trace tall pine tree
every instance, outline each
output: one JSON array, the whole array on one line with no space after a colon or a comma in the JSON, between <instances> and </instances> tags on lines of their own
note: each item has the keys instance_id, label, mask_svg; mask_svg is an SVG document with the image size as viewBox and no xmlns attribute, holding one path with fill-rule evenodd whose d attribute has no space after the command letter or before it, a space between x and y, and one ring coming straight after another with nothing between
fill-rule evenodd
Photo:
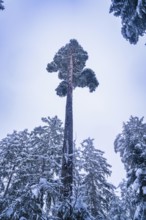
<instances>
[{"instance_id":1,"label":"tall pine tree","mask_svg":"<svg viewBox=\"0 0 146 220\"><path fill-rule=\"evenodd\" d=\"M67 95L66 104L65 122L64 137L63 149L62 170L62 175L63 191L62 189L63 196L63 200L68 198L70 199L72 195L73 177L73 114L72 110L73 106L73 90L77 87L88 87L91 93L95 90L99 83L96 78L95 73L91 69L85 68L85 64L88 58L88 54L83 49L75 39L73 39L67 44L58 51L54 57L53 61L47 65L47 72L58 72L58 76L62 81L56 89L57 95L62 97Z\"/></svg>"}]
</instances>

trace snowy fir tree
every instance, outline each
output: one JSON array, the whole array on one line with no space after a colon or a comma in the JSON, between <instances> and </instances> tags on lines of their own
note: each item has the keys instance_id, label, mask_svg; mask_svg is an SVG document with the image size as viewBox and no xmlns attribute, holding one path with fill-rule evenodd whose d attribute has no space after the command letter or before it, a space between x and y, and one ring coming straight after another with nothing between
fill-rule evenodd
<instances>
[{"instance_id":1,"label":"snowy fir tree","mask_svg":"<svg viewBox=\"0 0 146 220\"><path fill-rule=\"evenodd\" d=\"M58 51L54 57L53 61L47 65L47 72L58 72L58 77L62 80L56 90L57 94L62 97L67 95L66 104L65 120L64 139L63 148L62 171L62 181L63 185L62 190L62 201L68 200L70 204L72 203L71 199L72 195L73 187L72 189L73 183L73 127L73 113L72 109L73 105L73 90L77 87L88 87L90 92L96 91L95 90L98 85L98 82L96 78L95 73L90 69L85 67L86 62L88 58L88 54L83 49L75 39L73 39L67 44ZM59 214L60 218L63 218L63 211L60 211L61 214ZM70 215L73 213L70 207ZM64 219L68 219L71 217L67 217Z\"/></svg>"},{"instance_id":2,"label":"snowy fir tree","mask_svg":"<svg viewBox=\"0 0 146 220\"><path fill-rule=\"evenodd\" d=\"M122 28L121 31L124 38L130 42L130 43L135 44L138 42L139 38L139 36L143 36L145 34L146 30L146 1L144 0L124 0L126 1L120 0L110 0L112 1L110 9L110 12L117 16L121 17Z\"/></svg>"},{"instance_id":3,"label":"snowy fir tree","mask_svg":"<svg viewBox=\"0 0 146 220\"><path fill-rule=\"evenodd\" d=\"M125 215L125 220L127 219L129 220L133 220L134 216L134 214L136 207L135 196L136 198L136 192L133 191L132 186L127 187L127 182L128 181L124 180L119 184L120 194L120 202L122 209L124 217Z\"/></svg>"},{"instance_id":4,"label":"snowy fir tree","mask_svg":"<svg viewBox=\"0 0 146 220\"><path fill-rule=\"evenodd\" d=\"M89 211L94 218L96 220L105 220L107 217L109 210L109 205L113 195L114 190L114 186L107 181L107 177L111 175L110 167L111 169L111 167L103 156L104 152L100 150L96 149L93 143L93 139L89 138L82 142L81 147L78 152L77 159L76 157L77 163L76 161L80 179L79 177L78 179L79 183L78 184L80 187L80 195L83 201L87 206Z\"/></svg>"},{"instance_id":5,"label":"snowy fir tree","mask_svg":"<svg viewBox=\"0 0 146 220\"><path fill-rule=\"evenodd\" d=\"M110 201L109 207L109 211L106 220L132 220L134 219L134 215L136 207L136 201L135 203L136 193L133 191L132 186L127 187L127 180L122 180L122 181L119 185L114 192Z\"/></svg>"},{"instance_id":6,"label":"snowy fir tree","mask_svg":"<svg viewBox=\"0 0 146 220\"><path fill-rule=\"evenodd\" d=\"M127 186L132 186L133 188L134 193L136 193L135 200L135 201L137 208L134 218L136 220L142 220L146 219L146 124L144 123L143 122L143 118L139 119L138 117L131 117L129 121L128 122L123 124L123 129L122 133L118 135L115 141L115 151L120 153L121 158L126 170L128 179L127 182Z\"/></svg>"},{"instance_id":7,"label":"snowy fir tree","mask_svg":"<svg viewBox=\"0 0 146 220\"><path fill-rule=\"evenodd\" d=\"M7 213L11 216L9 210L13 209L8 207L13 205L11 204L16 201L14 199L18 197L14 196L19 193L23 188L23 178L21 182L19 182L19 175L24 172L24 168L22 165L23 161L25 161L28 155L28 147L27 143L29 134L28 134L27 130L26 130L22 132L18 132L14 131L13 134L9 135L0 142L0 153L1 151L0 158L0 177L1 175L0 182L0 209L0 213L6 208L7 208L6 215ZM16 207L13 207L15 212ZM1 214L0 218L3 219L5 218L1 218ZM19 191L16 190L19 189Z\"/></svg>"},{"instance_id":8,"label":"snowy fir tree","mask_svg":"<svg viewBox=\"0 0 146 220\"><path fill-rule=\"evenodd\" d=\"M0 0L0 9L3 10L4 10L3 1L4 0Z\"/></svg>"},{"instance_id":9,"label":"snowy fir tree","mask_svg":"<svg viewBox=\"0 0 146 220\"><path fill-rule=\"evenodd\" d=\"M121 205L121 199L115 194L114 193L109 204L109 210L108 215L106 219L107 220L112 220L110 219L115 220L128 220L125 215L123 208Z\"/></svg>"},{"instance_id":10,"label":"snowy fir tree","mask_svg":"<svg viewBox=\"0 0 146 220\"><path fill-rule=\"evenodd\" d=\"M49 214L55 212L55 204L57 203L60 196L59 192L60 186L61 155L63 140L63 133L62 123L57 117L51 118L43 118L43 121L47 124L44 126L40 126L36 128L29 134L27 130L20 132L13 132L13 134L9 135L0 142L0 172L1 176L0 181L0 220L9 219L13 220L26 219L32 220L41 219L49 219Z\"/></svg>"},{"instance_id":11,"label":"snowy fir tree","mask_svg":"<svg viewBox=\"0 0 146 220\"><path fill-rule=\"evenodd\" d=\"M118 191L114 194L113 195L112 199L110 203L109 213L108 214L108 218L106 219L110 220L112 219L115 220L133 220L134 216L135 208L136 208L135 199L135 194L132 189L132 187L128 187L127 189L127 181L125 180L123 180L119 185L116 190Z\"/></svg>"}]
</instances>

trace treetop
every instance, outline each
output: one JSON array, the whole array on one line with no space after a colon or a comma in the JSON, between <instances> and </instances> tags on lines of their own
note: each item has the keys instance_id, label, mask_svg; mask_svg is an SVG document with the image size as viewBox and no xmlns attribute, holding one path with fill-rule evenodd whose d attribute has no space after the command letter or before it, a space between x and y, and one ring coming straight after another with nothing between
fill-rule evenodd
<instances>
[{"instance_id":1,"label":"treetop","mask_svg":"<svg viewBox=\"0 0 146 220\"><path fill-rule=\"evenodd\" d=\"M88 87L90 92L93 92L99 84L95 74L94 71L88 68L85 68L86 62L88 59L88 54L82 47L78 42L77 40L73 39L71 39L69 43L59 49L57 53L55 55L52 62L48 64L46 68L48 72L58 72L58 78L62 81L56 89L56 91L57 95L62 96L66 96L68 87L68 82L69 64L71 58L72 60L72 85L74 89L77 87Z\"/></svg>"}]
</instances>

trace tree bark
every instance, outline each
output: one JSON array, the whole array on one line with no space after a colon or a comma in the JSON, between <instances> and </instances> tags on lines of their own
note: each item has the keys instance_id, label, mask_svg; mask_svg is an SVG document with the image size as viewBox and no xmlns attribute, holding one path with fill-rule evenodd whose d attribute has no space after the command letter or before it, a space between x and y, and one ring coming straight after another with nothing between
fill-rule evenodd
<instances>
[{"instance_id":1,"label":"tree bark","mask_svg":"<svg viewBox=\"0 0 146 220\"><path fill-rule=\"evenodd\" d=\"M73 87L72 83L73 71L73 63L72 56L70 56L69 59L68 78L68 86L66 103L66 107L65 124L64 134L63 151L62 170L62 180L63 188L62 192L63 196L63 199L67 199L67 198L71 199L73 187L72 184L73 186L73 112L72 108L73 104Z\"/></svg>"}]
</instances>

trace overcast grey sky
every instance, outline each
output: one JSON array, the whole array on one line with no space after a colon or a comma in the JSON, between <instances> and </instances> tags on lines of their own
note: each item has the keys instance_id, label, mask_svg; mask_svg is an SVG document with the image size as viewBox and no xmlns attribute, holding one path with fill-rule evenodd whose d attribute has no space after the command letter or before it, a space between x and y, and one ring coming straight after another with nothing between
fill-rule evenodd
<instances>
[{"instance_id":1,"label":"overcast grey sky","mask_svg":"<svg viewBox=\"0 0 146 220\"><path fill-rule=\"evenodd\" d=\"M129 44L121 35L121 30L120 19L113 16L109 12L110 1L104 0L20 0L5 0L5 10L0 12L0 65L1 69L0 74L0 139L15 130L22 130L26 128L30 130L41 124L41 117L57 115L64 122L65 106L65 98L60 98L56 95L54 90L57 86L59 82L55 73L51 74L46 71L47 63L52 61L53 57L58 50L73 38L77 39L81 46L89 53L89 59L87 63L87 67L92 68L95 72L99 81L100 85L95 93L90 94L87 89L76 89L74 93L74 137L79 144L83 139L90 137L94 138L96 147L104 151L108 161L112 166L113 173L111 180L114 184L118 184L124 176L124 170L119 155L115 154L113 144L117 134L122 131L122 123L128 120L131 115L140 117L145 116L146 110L146 103L145 99L146 89L146 66L145 58L146 48L144 45L146 41L145 37L141 38L138 44L134 46Z\"/></svg>"}]
</instances>

